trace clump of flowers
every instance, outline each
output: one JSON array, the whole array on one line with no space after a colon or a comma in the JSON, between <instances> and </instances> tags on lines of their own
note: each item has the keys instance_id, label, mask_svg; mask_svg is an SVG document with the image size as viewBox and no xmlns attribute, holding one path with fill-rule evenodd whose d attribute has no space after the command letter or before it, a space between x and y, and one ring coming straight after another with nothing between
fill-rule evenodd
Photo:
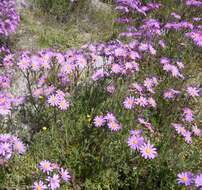
<instances>
[{"instance_id":1,"label":"clump of flowers","mask_svg":"<svg viewBox=\"0 0 202 190\"><path fill-rule=\"evenodd\" d=\"M48 102L51 106L55 106L59 108L60 110L64 110L63 111L68 109L69 107L69 103L65 98L66 94L65 96L65 93L59 90L60 91L56 91L56 93L49 96L48 98Z\"/></svg>"},{"instance_id":2,"label":"clump of flowers","mask_svg":"<svg viewBox=\"0 0 202 190\"><path fill-rule=\"evenodd\" d=\"M44 160L40 162L38 167L41 171L43 173L43 177L42 177L37 181L34 182L33 187L34 190L45 189L49 189L53 190L61 188L65 183L69 183L71 179L71 177L69 171L61 167L57 164L55 163L51 163L51 162L47 160Z\"/></svg>"},{"instance_id":3,"label":"clump of flowers","mask_svg":"<svg viewBox=\"0 0 202 190\"><path fill-rule=\"evenodd\" d=\"M18 24L19 24L20 18L16 10L16 0L1 0L0 3L0 35L3 36L8 36L16 31Z\"/></svg>"},{"instance_id":4,"label":"clump of flowers","mask_svg":"<svg viewBox=\"0 0 202 190\"><path fill-rule=\"evenodd\" d=\"M128 139L128 145L131 149L136 150L140 152L143 158L148 159L154 159L157 155L157 149L153 146L155 145L150 144L149 140L148 143L145 138L142 136L142 132L144 131L140 130L133 130L131 131L130 132L131 136Z\"/></svg>"},{"instance_id":5,"label":"clump of flowers","mask_svg":"<svg viewBox=\"0 0 202 190\"><path fill-rule=\"evenodd\" d=\"M13 108L14 108L24 103L24 97L22 96L15 96L9 92L4 91L0 91L0 115L4 116L10 114Z\"/></svg>"},{"instance_id":6,"label":"clump of flowers","mask_svg":"<svg viewBox=\"0 0 202 190\"><path fill-rule=\"evenodd\" d=\"M202 47L202 31L200 30L193 30L192 32L185 34L192 39L199 47Z\"/></svg>"},{"instance_id":7,"label":"clump of flowers","mask_svg":"<svg viewBox=\"0 0 202 190\"><path fill-rule=\"evenodd\" d=\"M106 125L107 125L108 128L112 131L119 131L122 127L121 125L116 118L113 113L108 112L106 115L96 116L93 121L94 125L97 127L102 127Z\"/></svg>"},{"instance_id":8,"label":"clump of flowers","mask_svg":"<svg viewBox=\"0 0 202 190\"><path fill-rule=\"evenodd\" d=\"M16 155L21 155L25 153L26 152L26 148L22 141L18 138L15 136L8 134L0 134L0 156L1 164L9 160Z\"/></svg>"}]
</instances>

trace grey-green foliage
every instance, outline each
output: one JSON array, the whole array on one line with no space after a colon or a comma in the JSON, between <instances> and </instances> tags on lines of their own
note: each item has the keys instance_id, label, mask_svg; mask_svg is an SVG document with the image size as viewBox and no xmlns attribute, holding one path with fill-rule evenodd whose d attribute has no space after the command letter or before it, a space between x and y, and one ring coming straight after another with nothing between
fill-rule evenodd
<instances>
[{"instance_id":1,"label":"grey-green foliage","mask_svg":"<svg viewBox=\"0 0 202 190\"><path fill-rule=\"evenodd\" d=\"M41 9L42 12L47 13L51 15L57 19L61 21L66 21L68 17L68 15L76 8L74 7L83 6L83 4L86 0L73 1L69 0L33 0L33 2L34 6L40 9Z\"/></svg>"}]
</instances>

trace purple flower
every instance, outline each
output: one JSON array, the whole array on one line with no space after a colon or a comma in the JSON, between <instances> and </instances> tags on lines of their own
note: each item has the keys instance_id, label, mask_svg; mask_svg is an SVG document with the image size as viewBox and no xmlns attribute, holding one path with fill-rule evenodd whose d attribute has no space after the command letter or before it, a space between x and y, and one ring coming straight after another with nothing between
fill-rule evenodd
<instances>
[{"instance_id":1,"label":"purple flower","mask_svg":"<svg viewBox=\"0 0 202 190\"><path fill-rule=\"evenodd\" d=\"M193 116L194 117L192 110L189 108L184 108L183 111L184 120L188 122L192 122L194 120Z\"/></svg>"},{"instance_id":2,"label":"purple flower","mask_svg":"<svg viewBox=\"0 0 202 190\"><path fill-rule=\"evenodd\" d=\"M43 161L42 160L39 164L39 168L45 173L48 173L48 175L51 171L52 173L53 168L50 162L46 160Z\"/></svg>"},{"instance_id":3,"label":"purple flower","mask_svg":"<svg viewBox=\"0 0 202 190\"><path fill-rule=\"evenodd\" d=\"M55 174L54 173L53 177L51 177L49 176L47 180L49 183L49 185L48 185L51 189L52 190L56 189L60 187L60 182L59 175Z\"/></svg>"},{"instance_id":4,"label":"purple flower","mask_svg":"<svg viewBox=\"0 0 202 190\"><path fill-rule=\"evenodd\" d=\"M140 136L142 134L143 130L131 130L130 133L131 135Z\"/></svg>"},{"instance_id":5,"label":"purple flower","mask_svg":"<svg viewBox=\"0 0 202 190\"><path fill-rule=\"evenodd\" d=\"M172 12L171 15L172 16L177 19L181 19L181 16L177 14L174 12Z\"/></svg>"},{"instance_id":6,"label":"purple flower","mask_svg":"<svg viewBox=\"0 0 202 190\"><path fill-rule=\"evenodd\" d=\"M63 111L68 109L69 107L69 102L64 99L65 100L59 101L58 106L62 111L63 109Z\"/></svg>"},{"instance_id":7,"label":"purple flower","mask_svg":"<svg viewBox=\"0 0 202 190\"><path fill-rule=\"evenodd\" d=\"M113 94L114 93L116 89L115 85L111 84L106 87L107 92L110 92L108 93Z\"/></svg>"},{"instance_id":8,"label":"purple flower","mask_svg":"<svg viewBox=\"0 0 202 190\"><path fill-rule=\"evenodd\" d=\"M140 106L143 107L147 106L148 104L148 102L146 98L142 96L140 96L140 97L135 99L135 104Z\"/></svg>"},{"instance_id":9,"label":"purple flower","mask_svg":"<svg viewBox=\"0 0 202 190\"><path fill-rule=\"evenodd\" d=\"M184 135L183 135L185 139L185 141L189 144L193 143L192 142L191 132L190 131L186 131Z\"/></svg>"},{"instance_id":10,"label":"purple flower","mask_svg":"<svg viewBox=\"0 0 202 190\"><path fill-rule=\"evenodd\" d=\"M186 36L192 38L192 39L198 46L202 47L202 31L199 31L195 30L197 31L193 31L191 32L186 34Z\"/></svg>"},{"instance_id":11,"label":"purple flower","mask_svg":"<svg viewBox=\"0 0 202 190\"><path fill-rule=\"evenodd\" d=\"M52 106L57 106L59 103L58 97L56 95L52 95L48 97L48 103Z\"/></svg>"},{"instance_id":12,"label":"purple flower","mask_svg":"<svg viewBox=\"0 0 202 190\"><path fill-rule=\"evenodd\" d=\"M18 152L20 154L24 154L26 150L24 145L18 138L16 141L15 139L14 146L14 150Z\"/></svg>"},{"instance_id":13,"label":"purple flower","mask_svg":"<svg viewBox=\"0 0 202 190\"><path fill-rule=\"evenodd\" d=\"M24 145L21 141L21 140L16 137L9 134L1 134L0 137L0 159L7 160L9 160L12 156L17 155L24 154L26 150L25 151L25 147Z\"/></svg>"},{"instance_id":14,"label":"purple flower","mask_svg":"<svg viewBox=\"0 0 202 190\"><path fill-rule=\"evenodd\" d=\"M198 174L194 179L195 185L197 187L202 187L202 173Z\"/></svg>"},{"instance_id":15,"label":"purple flower","mask_svg":"<svg viewBox=\"0 0 202 190\"><path fill-rule=\"evenodd\" d=\"M124 101L123 103L125 108L127 109L131 109L135 107L134 106L135 98L130 96L131 97L127 97Z\"/></svg>"},{"instance_id":16,"label":"purple flower","mask_svg":"<svg viewBox=\"0 0 202 190\"><path fill-rule=\"evenodd\" d=\"M109 121L116 121L116 118L113 113L108 112L106 116L105 117L106 120Z\"/></svg>"},{"instance_id":17,"label":"purple flower","mask_svg":"<svg viewBox=\"0 0 202 190\"><path fill-rule=\"evenodd\" d=\"M186 90L188 94L188 95L192 97L196 97L200 96L199 93L200 92L199 88L190 86L189 87L188 86Z\"/></svg>"},{"instance_id":18,"label":"purple flower","mask_svg":"<svg viewBox=\"0 0 202 190\"><path fill-rule=\"evenodd\" d=\"M142 146L144 142L144 138L140 136L132 135L132 136L128 138L128 146L132 149L137 150Z\"/></svg>"},{"instance_id":19,"label":"purple flower","mask_svg":"<svg viewBox=\"0 0 202 190\"><path fill-rule=\"evenodd\" d=\"M201 137L202 136L202 132L201 129L198 128L197 125L193 125L192 128L192 130L193 134L199 137Z\"/></svg>"},{"instance_id":20,"label":"purple flower","mask_svg":"<svg viewBox=\"0 0 202 190\"><path fill-rule=\"evenodd\" d=\"M20 18L16 10L16 1L10 0L1 0L0 3L0 35L4 37L7 36L8 36L16 31L18 25L20 20Z\"/></svg>"},{"instance_id":21,"label":"purple flower","mask_svg":"<svg viewBox=\"0 0 202 190\"><path fill-rule=\"evenodd\" d=\"M104 125L105 123L105 118L102 116L97 116L94 118L94 122L93 122L96 127L100 127Z\"/></svg>"},{"instance_id":22,"label":"purple flower","mask_svg":"<svg viewBox=\"0 0 202 190\"><path fill-rule=\"evenodd\" d=\"M183 184L183 185L187 186L191 185L192 179L192 173L190 172L181 172L183 173L179 173L178 176L177 174L178 178L177 180L179 184Z\"/></svg>"},{"instance_id":23,"label":"purple flower","mask_svg":"<svg viewBox=\"0 0 202 190\"><path fill-rule=\"evenodd\" d=\"M41 181L37 182L34 182L33 190L43 190L47 189L47 186Z\"/></svg>"},{"instance_id":24,"label":"purple flower","mask_svg":"<svg viewBox=\"0 0 202 190\"><path fill-rule=\"evenodd\" d=\"M68 171L63 168L61 168L60 173L62 179L66 182L68 182L71 178L71 177Z\"/></svg>"},{"instance_id":25,"label":"purple flower","mask_svg":"<svg viewBox=\"0 0 202 190\"><path fill-rule=\"evenodd\" d=\"M186 3L186 5L191 6L195 6L202 7L202 2L201 1L193 0L187 0Z\"/></svg>"},{"instance_id":26,"label":"purple flower","mask_svg":"<svg viewBox=\"0 0 202 190\"><path fill-rule=\"evenodd\" d=\"M98 70L93 74L91 78L92 78L93 81L97 81L105 77L107 74L104 70L103 72L103 69L100 69Z\"/></svg>"},{"instance_id":27,"label":"purple flower","mask_svg":"<svg viewBox=\"0 0 202 190\"><path fill-rule=\"evenodd\" d=\"M149 97L148 100L148 104L152 106L154 108L156 108L157 105L155 100L153 99L155 98Z\"/></svg>"},{"instance_id":28,"label":"purple flower","mask_svg":"<svg viewBox=\"0 0 202 190\"><path fill-rule=\"evenodd\" d=\"M163 96L164 96L165 99L171 100L177 97L180 93L181 92L173 89L169 89L165 91Z\"/></svg>"},{"instance_id":29,"label":"purple flower","mask_svg":"<svg viewBox=\"0 0 202 190\"><path fill-rule=\"evenodd\" d=\"M185 127L182 126L182 124L172 123L171 125L174 127L177 133L183 136L185 136L186 132L187 132L185 128Z\"/></svg>"},{"instance_id":30,"label":"purple flower","mask_svg":"<svg viewBox=\"0 0 202 190\"><path fill-rule=\"evenodd\" d=\"M112 130L110 131L117 131L121 129L121 125L116 122L118 121L109 121L107 125L109 128L110 129Z\"/></svg>"},{"instance_id":31,"label":"purple flower","mask_svg":"<svg viewBox=\"0 0 202 190\"><path fill-rule=\"evenodd\" d=\"M164 40L159 40L159 44L162 48L166 48L166 44Z\"/></svg>"},{"instance_id":32,"label":"purple flower","mask_svg":"<svg viewBox=\"0 0 202 190\"><path fill-rule=\"evenodd\" d=\"M113 64L111 69L113 73L116 73L117 74L122 72L122 67L118 64Z\"/></svg>"},{"instance_id":33,"label":"purple flower","mask_svg":"<svg viewBox=\"0 0 202 190\"><path fill-rule=\"evenodd\" d=\"M155 147L148 142L149 143L145 143L140 147L140 151L142 155L145 159L153 159L157 156L157 152Z\"/></svg>"},{"instance_id":34,"label":"purple flower","mask_svg":"<svg viewBox=\"0 0 202 190\"><path fill-rule=\"evenodd\" d=\"M83 69L85 66L86 68L87 62L86 58L82 55L77 55L76 58L76 62L79 67L79 68Z\"/></svg>"},{"instance_id":35,"label":"purple flower","mask_svg":"<svg viewBox=\"0 0 202 190\"><path fill-rule=\"evenodd\" d=\"M160 60L160 63L163 64L169 64L170 63L170 59L166 57L162 57Z\"/></svg>"}]
</instances>

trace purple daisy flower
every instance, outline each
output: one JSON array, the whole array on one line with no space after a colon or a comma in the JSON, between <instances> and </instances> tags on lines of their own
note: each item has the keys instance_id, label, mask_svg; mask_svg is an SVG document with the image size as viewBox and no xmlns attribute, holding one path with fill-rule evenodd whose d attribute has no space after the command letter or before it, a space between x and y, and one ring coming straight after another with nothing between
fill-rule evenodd
<instances>
[{"instance_id":1,"label":"purple daisy flower","mask_svg":"<svg viewBox=\"0 0 202 190\"><path fill-rule=\"evenodd\" d=\"M106 120L109 121L116 121L116 118L113 113L108 112L106 116L105 117Z\"/></svg>"},{"instance_id":2,"label":"purple daisy flower","mask_svg":"<svg viewBox=\"0 0 202 190\"><path fill-rule=\"evenodd\" d=\"M39 164L39 168L45 173L49 173L52 172L53 169L51 163L49 161L45 160L43 162L42 160Z\"/></svg>"},{"instance_id":3,"label":"purple daisy flower","mask_svg":"<svg viewBox=\"0 0 202 190\"><path fill-rule=\"evenodd\" d=\"M131 135L140 136L143 132L143 130L131 130L130 133Z\"/></svg>"},{"instance_id":4,"label":"purple daisy flower","mask_svg":"<svg viewBox=\"0 0 202 190\"><path fill-rule=\"evenodd\" d=\"M47 189L47 186L41 181L37 182L34 182L33 189L34 190L43 190Z\"/></svg>"},{"instance_id":5,"label":"purple daisy flower","mask_svg":"<svg viewBox=\"0 0 202 190\"><path fill-rule=\"evenodd\" d=\"M197 175L194 180L196 188L197 187L202 187L202 173L201 173Z\"/></svg>"},{"instance_id":6,"label":"purple daisy flower","mask_svg":"<svg viewBox=\"0 0 202 190\"><path fill-rule=\"evenodd\" d=\"M63 109L63 111L68 109L69 107L69 102L68 102L64 99L61 101L59 101L58 106L62 111Z\"/></svg>"},{"instance_id":7,"label":"purple daisy flower","mask_svg":"<svg viewBox=\"0 0 202 190\"><path fill-rule=\"evenodd\" d=\"M71 178L71 177L68 171L63 168L61 168L60 173L62 179L66 182L68 182Z\"/></svg>"},{"instance_id":8,"label":"purple daisy flower","mask_svg":"<svg viewBox=\"0 0 202 190\"><path fill-rule=\"evenodd\" d=\"M117 131L121 129L121 125L119 124L115 121L111 121L107 124L108 126L111 130L112 131Z\"/></svg>"},{"instance_id":9,"label":"purple daisy flower","mask_svg":"<svg viewBox=\"0 0 202 190\"><path fill-rule=\"evenodd\" d=\"M183 112L184 120L188 122L192 122L194 120L194 116L193 113L191 109L186 107L186 108L183 109Z\"/></svg>"},{"instance_id":10,"label":"purple daisy flower","mask_svg":"<svg viewBox=\"0 0 202 190\"><path fill-rule=\"evenodd\" d=\"M105 123L105 118L102 116L97 116L94 118L94 122L93 122L96 127L100 127L104 125Z\"/></svg>"},{"instance_id":11,"label":"purple daisy flower","mask_svg":"<svg viewBox=\"0 0 202 190\"><path fill-rule=\"evenodd\" d=\"M189 186L191 184L192 180L192 173L190 172L184 172L180 173L176 176L178 176L177 182L178 180L178 184L182 184L186 186Z\"/></svg>"},{"instance_id":12,"label":"purple daisy flower","mask_svg":"<svg viewBox=\"0 0 202 190\"><path fill-rule=\"evenodd\" d=\"M193 125L192 127L192 131L195 136L201 137L202 135L202 133L201 129L199 129L197 125Z\"/></svg>"},{"instance_id":13,"label":"purple daisy flower","mask_svg":"<svg viewBox=\"0 0 202 190\"><path fill-rule=\"evenodd\" d=\"M137 150L142 146L144 142L144 138L140 136L132 135L132 136L128 138L128 145L131 149L136 150Z\"/></svg>"},{"instance_id":14,"label":"purple daisy flower","mask_svg":"<svg viewBox=\"0 0 202 190\"><path fill-rule=\"evenodd\" d=\"M148 102L146 98L142 96L140 96L140 97L135 99L135 104L140 105L138 106L144 107L148 105Z\"/></svg>"},{"instance_id":15,"label":"purple daisy flower","mask_svg":"<svg viewBox=\"0 0 202 190\"><path fill-rule=\"evenodd\" d=\"M18 139L14 142L14 150L18 152L20 154L21 154L25 153L26 149L23 143Z\"/></svg>"},{"instance_id":16,"label":"purple daisy flower","mask_svg":"<svg viewBox=\"0 0 202 190\"><path fill-rule=\"evenodd\" d=\"M52 96L48 97L48 103L52 106L57 106L59 102L58 97L55 95L50 95Z\"/></svg>"},{"instance_id":17,"label":"purple daisy flower","mask_svg":"<svg viewBox=\"0 0 202 190\"><path fill-rule=\"evenodd\" d=\"M131 109L134 108L134 104L135 98L133 97L127 97L124 101L123 103L125 108L127 109Z\"/></svg>"},{"instance_id":18,"label":"purple daisy flower","mask_svg":"<svg viewBox=\"0 0 202 190\"><path fill-rule=\"evenodd\" d=\"M200 92L199 88L190 86L189 87L188 86L186 90L188 94L188 95L192 97L196 97L200 96L199 93Z\"/></svg>"},{"instance_id":19,"label":"purple daisy flower","mask_svg":"<svg viewBox=\"0 0 202 190\"><path fill-rule=\"evenodd\" d=\"M59 175L55 174L54 173L53 177L51 177L49 176L47 180L49 183L49 185L48 185L51 189L52 190L56 189L60 187L60 182Z\"/></svg>"},{"instance_id":20,"label":"purple daisy flower","mask_svg":"<svg viewBox=\"0 0 202 190\"><path fill-rule=\"evenodd\" d=\"M183 136L185 136L186 132L187 132L185 128L185 127L182 126L182 124L172 123L171 125L174 127L177 133Z\"/></svg>"},{"instance_id":21,"label":"purple daisy flower","mask_svg":"<svg viewBox=\"0 0 202 190\"><path fill-rule=\"evenodd\" d=\"M142 155L145 159L153 159L157 156L157 152L155 147L151 144L150 143L149 141L148 143L144 143L140 148L140 151Z\"/></svg>"},{"instance_id":22,"label":"purple daisy flower","mask_svg":"<svg viewBox=\"0 0 202 190\"><path fill-rule=\"evenodd\" d=\"M184 135L185 141L189 144L193 143L192 142L191 132L190 131L186 131Z\"/></svg>"}]
</instances>

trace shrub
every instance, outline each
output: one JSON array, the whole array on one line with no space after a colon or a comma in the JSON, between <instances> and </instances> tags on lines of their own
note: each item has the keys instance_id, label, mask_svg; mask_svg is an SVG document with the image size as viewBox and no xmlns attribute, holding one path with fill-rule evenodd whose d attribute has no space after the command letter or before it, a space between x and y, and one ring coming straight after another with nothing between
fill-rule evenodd
<instances>
[{"instance_id":1,"label":"shrub","mask_svg":"<svg viewBox=\"0 0 202 190\"><path fill-rule=\"evenodd\" d=\"M33 2L36 7L37 8L38 8L43 12L47 14L51 15L57 19L61 21L66 21L71 12L73 12L74 8L80 4L81 4L86 1L84 0L75 1L67 0L56 0L58 1L52 0L34 0Z\"/></svg>"}]
</instances>

